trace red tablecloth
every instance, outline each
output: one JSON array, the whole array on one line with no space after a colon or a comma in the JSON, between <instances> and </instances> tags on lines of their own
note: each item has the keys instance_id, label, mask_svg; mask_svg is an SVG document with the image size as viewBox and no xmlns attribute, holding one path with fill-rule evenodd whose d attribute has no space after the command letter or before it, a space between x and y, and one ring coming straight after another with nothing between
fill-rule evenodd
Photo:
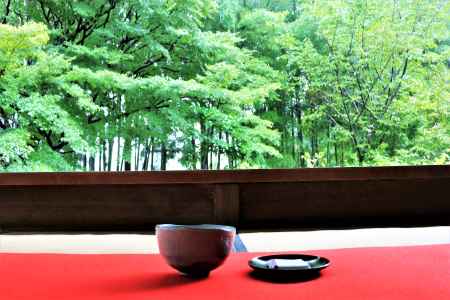
<instances>
[{"instance_id":1,"label":"red tablecloth","mask_svg":"<svg viewBox=\"0 0 450 300\"><path fill-rule=\"evenodd\" d=\"M224 266L211 273L209 278L201 280L193 280L180 275L166 265L159 255L69 255L15 254L0 254L0 300L26 299L35 300L43 299L49 300L74 299L78 300L101 299L143 299L147 300L166 299L292 299L315 300L338 299L346 300L391 299L434 299L443 300L450 299L450 245L383 248L367 248L313 251L304 252L329 257L333 265L322 271L322 276L311 281L294 283L270 283L256 280L250 276L247 260L256 254L244 253L232 254Z\"/></svg>"}]
</instances>

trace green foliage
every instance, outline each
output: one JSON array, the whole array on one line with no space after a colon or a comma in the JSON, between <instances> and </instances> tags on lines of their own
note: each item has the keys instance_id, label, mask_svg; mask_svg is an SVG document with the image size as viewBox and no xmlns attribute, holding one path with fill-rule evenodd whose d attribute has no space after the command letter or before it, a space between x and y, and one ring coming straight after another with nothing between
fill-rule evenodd
<instances>
[{"instance_id":1,"label":"green foliage","mask_svg":"<svg viewBox=\"0 0 450 300\"><path fill-rule=\"evenodd\" d=\"M143 170L165 169L172 158L188 169L299 167L450 163L450 90L448 86L450 59L450 4L443 0L424 1L408 0L380 3L375 0L340 1L254 0L174 0L16 1L0 2L0 171Z\"/></svg>"},{"instance_id":2,"label":"green foliage","mask_svg":"<svg viewBox=\"0 0 450 300\"><path fill-rule=\"evenodd\" d=\"M65 162L60 155L67 152L83 152L89 147L83 136L83 123L79 121L82 114L96 109L95 105L91 103L81 89L77 89L66 81L66 76L70 70L70 62L62 56L53 54L47 53L42 48L49 39L45 27L41 24L29 23L19 27L14 27L7 25L0 25L0 30L5 38L0 45L0 52L4 54L7 59L1 66L0 88L1 120L0 145L1 167L8 169L17 162L23 165L34 164L36 160L40 160L41 155L34 155L45 145L60 154L58 161ZM68 164L62 162L61 169L66 169ZM53 170L58 170L57 165L53 164Z\"/></svg>"},{"instance_id":3,"label":"green foliage","mask_svg":"<svg viewBox=\"0 0 450 300\"><path fill-rule=\"evenodd\" d=\"M30 134L26 130L20 129L5 129L0 136L0 145L3 145L0 148L0 163L3 165L8 165L12 163L27 159L29 154L34 150L27 144L30 138Z\"/></svg>"}]
</instances>

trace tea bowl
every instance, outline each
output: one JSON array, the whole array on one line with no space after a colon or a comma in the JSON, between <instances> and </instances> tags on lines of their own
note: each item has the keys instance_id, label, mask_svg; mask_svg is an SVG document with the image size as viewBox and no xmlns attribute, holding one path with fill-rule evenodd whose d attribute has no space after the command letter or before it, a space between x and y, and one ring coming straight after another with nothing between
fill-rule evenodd
<instances>
[{"instance_id":1,"label":"tea bowl","mask_svg":"<svg viewBox=\"0 0 450 300\"><path fill-rule=\"evenodd\" d=\"M216 225L212 224L192 225L161 224L156 226L156 232L159 250L161 254L169 265L184 274L193 277L207 277L211 271L222 265L228 256L232 249L234 241L236 229L232 226Z\"/></svg>"}]
</instances>

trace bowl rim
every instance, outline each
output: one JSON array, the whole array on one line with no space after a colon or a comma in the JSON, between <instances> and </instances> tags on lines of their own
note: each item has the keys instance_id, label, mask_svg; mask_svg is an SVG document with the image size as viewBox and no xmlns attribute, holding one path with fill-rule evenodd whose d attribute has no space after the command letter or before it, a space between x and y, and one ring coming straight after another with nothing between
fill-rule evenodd
<instances>
[{"instance_id":1,"label":"bowl rim","mask_svg":"<svg viewBox=\"0 0 450 300\"><path fill-rule=\"evenodd\" d=\"M215 230L231 232L235 233L236 232L236 228L232 226L227 225L213 224L197 224L193 225L175 224L159 224L155 226L156 231L160 229L176 230L179 229L201 230Z\"/></svg>"}]
</instances>

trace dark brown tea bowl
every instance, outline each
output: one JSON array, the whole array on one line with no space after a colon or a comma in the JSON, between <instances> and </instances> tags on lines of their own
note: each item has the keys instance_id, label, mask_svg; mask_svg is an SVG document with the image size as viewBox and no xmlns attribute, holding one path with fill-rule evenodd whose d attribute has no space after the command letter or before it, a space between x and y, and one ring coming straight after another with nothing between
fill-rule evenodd
<instances>
[{"instance_id":1,"label":"dark brown tea bowl","mask_svg":"<svg viewBox=\"0 0 450 300\"><path fill-rule=\"evenodd\" d=\"M196 225L185 225L161 224L156 226L156 232L160 254L161 254L169 265L184 274L194 277L205 277L209 275L210 271L218 267L223 264L232 249L236 231L234 227L229 226L208 224Z\"/></svg>"}]
</instances>

